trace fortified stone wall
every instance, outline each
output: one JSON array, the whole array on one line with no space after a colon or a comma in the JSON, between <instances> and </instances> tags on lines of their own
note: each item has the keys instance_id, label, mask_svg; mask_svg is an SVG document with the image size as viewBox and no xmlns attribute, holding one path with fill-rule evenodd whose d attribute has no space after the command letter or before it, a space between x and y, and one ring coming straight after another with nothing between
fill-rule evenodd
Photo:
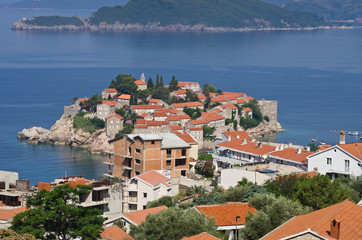
<instances>
[{"instance_id":1,"label":"fortified stone wall","mask_svg":"<svg viewBox=\"0 0 362 240\"><path fill-rule=\"evenodd\" d=\"M270 121L269 122L276 125L277 123L277 108L278 102L276 101L262 99L262 100L259 101L259 106L263 116L268 116Z\"/></svg>"}]
</instances>

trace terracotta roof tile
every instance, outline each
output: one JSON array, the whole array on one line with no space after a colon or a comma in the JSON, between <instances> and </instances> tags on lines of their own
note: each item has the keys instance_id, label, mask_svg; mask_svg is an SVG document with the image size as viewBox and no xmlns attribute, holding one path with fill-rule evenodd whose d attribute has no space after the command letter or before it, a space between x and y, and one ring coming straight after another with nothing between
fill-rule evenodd
<instances>
[{"instance_id":1,"label":"terracotta roof tile","mask_svg":"<svg viewBox=\"0 0 362 240\"><path fill-rule=\"evenodd\" d=\"M178 134L177 136L183 140L184 141L190 144L193 143L197 143L197 142L191 135L187 134Z\"/></svg>"},{"instance_id":2,"label":"terracotta roof tile","mask_svg":"<svg viewBox=\"0 0 362 240\"><path fill-rule=\"evenodd\" d=\"M106 104L110 106L111 107L115 106L118 102L119 101L114 101L104 100L103 99L102 104Z\"/></svg>"},{"instance_id":3,"label":"terracotta roof tile","mask_svg":"<svg viewBox=\"0 0 362 240\"><path fill-rule=\"evenodd\" d=\"M105 89L103 90L109 93L117 93L117 90L114 88L107 88L109 89Z\"/></svg>"},{"instance_id":4,"label":"terracotta roof tile","mask_svg":"<svg viewBox=\"0 0 362 240\"><path fill-rule=\"evenodd\" d=\"M163 112L171 114L176 114L180 112L181 111L173 108L171 109L158 109L157 112Z\"/></svg>"},{"instance_id":5,"label":"terracotta roof tile","mask_svg":"<svg viewBox=\"0 0 362 240\"><path fill-rule=\"evenodd\" d=\"M136 124L146 124L146 120L144 119L136 119Z\"/></svg>"},{"instance_id":6,"label":"terracotta roof tile","mask_svg":"<svg viewBox=\"0 0 362 240\"><path fill-rule=\"evenodd\" d=\"M242 139L233 139L233 140L226 142L218 144L218 146L219 146L247 153L251 153L255 155L264 155L271 152L275 151L275 147L268 145L267 145L260 143L247 141L244 145Z\"/></svg>"},{"instance_id":7,"label":"terracotta roof tile","mask_svg":"<svg viewBox=\"0 0 362 240\"><path fill-rule=\"evenodd\" d=\"M237 99L237 104L241 104L247 102L243 99Z\"/></svg>"},{"instance_id":8,"label":"terracotta roof tile","mask_svg":"<svg viewBox=\"0 0 362 240\"><path fill-rule=\"evenodd\" d=\"M225 107L226 105L226 107L231 109L234 110L239 109L233 104L224 104Z\"/></svg>"},{"instance_id":9,"label":"terracotta roof tile","mask_svg":"<svg viewBox=\"0 0 362 240\"><path fill-rule=\"evenodd\" d=\"M148 103L157 103L162 100L158 99L152 99L148 101L150 102Z\"/></svg>"},{"instance_id":10,"label":"terracotta roof tile","mask_svg":"<svg viewBox=\"0 0 362 240\"><path fill-rule=\"evenodd\" d=\"M245 93L241 93L229 92L223 92L222 94L227 97L230 98L240 98L245 96Z\"/></svg>"},{"instance_id":11,"label":"terracotta roof tile","mask_svg":"<svg viewBox=\"0 0 362 240\"><path fill-rule=\"evenodd\" d=\"M346 151L355 157L361 160L362 160L362 143L351 143L347 144L342 144L336 145Z\"/></svg>"},{"instance_id":12,"label":"terracotta roof tile","mask_svg":"<svg viewBox=\"0 0 362 240\"><path fill-rule=\"evenodd\" d=\"M192 127L188 128L190 131L200 131L204 130L200 127Z\"/></svg>"},{"instance_id":13,"label":"terracotta roof tile","mask_svg":"<svg viewBox=\"0 0 362 240\"><path fill-rule=\"evenodd\" d=\"M134 109L161 109L162 107L162 105L132 105L130 106Z\"/></svg>"},{"instance_id":14,"label":"terracotta roof tile","mask_svg":"<svg viewBox=\"0 0 362 240\"><path fill-rule=\"evenodd\" d=\"M124 118L116 113L113 114L109 115L106 119L106 120L112 117L116 117L121 120Z\"/></svg>"},{"instance_id":15,"label":"terracotta roof tile","mask_svg":"<svg viewBox=\"0 0 362 240\"><path fill-rule=\"evenodd\" d=\"M185 84L194 85L199 85L199 83L197 82L178 82L178 86L180 87L184 87L187 85Z\"/></svg>"},{"instance_id":16,"label":"terracotta roof tile","mask_svg":"<svg viewBox=\"0 0 362 240\"><path fill-rule=\"evenodd\" d=\"M212 108L218 112L222 112L222 110L218 107L214 107L216 108Z\"/></svg>"},{"instance_id":17,"label":"terracotta roof tile","mask_svg":"<svg viewBox=\"0 0 362 240\"><path fill-rule=\"evenodd\" d=\"M226 137L230 137L231 139L235 139L235 138L251 140L252 139L246 131L228 131L224 132L224 133Z\"/></svg>"},{"instance_id":18,"label":"terracotta roof tile","mask_svg":"<svg viewBox=\"0 0 362 240\"><path fill-rule=\"evenodd\" d=\"M12 218L19 213L26 211L28 209L25 207L17 207L19 208L2 209L0 209L0 220L2 220L6 221L10 218Z\"/></svg>"},{"instance_id":19,"label":"terracotta roof tile","mask_svg":"<svg viewBox=\"0 0 362 240\"><path fill-rule=\"evenodd\" d=\"M244 203L237 202L233 203L222 204L212 205L196 205L195 208L199 211L210 217L214 217L218 226L235 226L235 222L236 216L240 216L240 219L238 221L238 225L245 225L246 220L246 216L248 216L250 212L251 213L256 214L257 210L249 205L248 203Z\"/></svg>"},{"instance_id":20,"label":"terracotta roof tile","mask_svg":"<svg viewBox=\"0 0 362 240\"><path fill-rule=\"evenodd\" d=\"M173 93L178 95L185 94L186 94L186 90L175 90L177 91L173 91Z\"/></svg>"},{"instance_id":21,"label":"terracotta roof tile","mask_svg":"<svg viewBox=\"0 0 362 240\"><path fill-rule=\"evenodd\" d=\"M250 96L248 96L247 99L252 100L254 100L254 98Z\"/></svg>"},{"instance_id":22,"label":"terracotta roof tile","mask_svg":"<svg viewBox=\"0 0 362 240\"><path fill-rule=\"evenodd\" d=\"M141 113L143 114L139 115L141 118L145 118L145 117L149 116L148 113Z\"/></svg>"},{"instance_id":23,"label":"terracotta roof tile","mask_svg":"<svg viewBox=\"0 0 362 240\"><path fill-rule=\"evenodd\" d=\"M189 121L195 125L206 124L210 123L208 121L204 119L199 119L201 120L197 120Z\"/></svg>"},{"instance_id":24,"label":"terracotta roof tile","mask_svg":"<svg viewBox=\"0 0 362 240\"><path fill-rule=\"evenodd\" d=\"M200 233L200 234L189 237L185 237L180 240L220 240L220 238L215 237L207 233L208 232L202 232L204 233Z\"/></svg>"},{"instance_id":25,"label":"terracotta roof tile","mask_svg":"<svg viewBox=\"0 0 362 240\"><path fill-rule=\"evenodd\" d=\"M155 112L153 113L154 117L167 117L168 115L167 116L166 112Z\"/></svg>"},{"instance_id":26,"label":"terracotta roof tile","mask_svg":"<svg viewBox=\"0 0 362 240\"><path fill-rule=\"evenodd\" d=\"M65 184L70 185L70 186L75 188L76 187L79 185L86 185L86 184L94 181L82 178L74 178L76 179L71 179L66 182Z\"/></svg>"},{"instance_id":27,"label":"terracotta roof tile","mask_svg":"<svg viewBox=\"0 0 362 240\"><path fill-rule=\"evenodd\" d=\"M218 114L219 113L212 112L208 113L202 112L202 117L208 121L210 122L212 121L216 121L226 119L223 116Z\"/></svg>"},{"instance_id":28,"label":"terracotta roof tile","mask_svg":"<svg viewBox=\"0 0 362 240\"><path fill-rule=\"evenodd\" d=\"M362 230L361 226L362 212L362 208L348 200L343 201L343 202L315 211L311 213L295 217L271 232L262 238L264 240L274 240L288 237L309 230L314 232L327 239L334 239L329 235L330 227L330 223L334 220L340 223L340 240L362 239Z\"/></svg>"},{"instance_id":29,"label":"terracotta roof tile","mask_svg":"<svg viewBox=\"0 0 362 240\"><path fill-rule=\"evenodd\" d=\"M131 221L136 224L139 225L146 220L146 217L150 214L155 214L164 210L169 209L165 206L158 206L160 207L148 208L150 209L141 210L129 213L124 214L123 216Z\"/></svg>"},{"instance_id":30,"label":"terracotta roof tile","mask_svg":"<svg viewBox=\"0 0 362 240\"><path fill-rule=\"evenodd\" d=\"M210 98L214 97L218 95L218 93L209 93Z\"/></svg>"},{"instance_id":31,"label":"terracotta roof tile","mask_svg":"<svg viewBox=\"0 0 362 240\"><path fill-rule=\"evenodd\" d=\"M151 126L161 126L168 125L170 124L166 121L146 121L146 125Z\"/></svg>"},{"instance_id":32,"label":"terracotta roof tile","mask_svg":"<svg viewBox=\"0 0 362 240\"><path fill-rule=\"evenodd\" d=\"M331 147L333 146L331 145L320 145L320 146L318 150L318 151L322 151Z\"/></svg>"},{"instance_id":33,"label":"terracotta roof tile","mask_svg":"<svg viewBox=\"0 0 362 240\"><path fill-rule=\"evenodd\" d=\"M211 97L211 102L228 102L228 101L225 97L221 95L221 96L216 97L212 98Z\"/></svg>"},{"instance_id":34,"label":"terracotta roof tile","mask_svg":"<svg viewBox=\"0 0 362 240\"><path fill-rule=\"evenodd\" d=\"M118 99L130 100L131 95L125 94L120 94L122 95L118 96Z\"/></svg>"},{"instance_id":35,"label":"terracotta roof tile","mask_svg":"<svg viewBox=\"0 0 362 240\"><path fill-rule=\"evenodd\" d=\"M314 154L311 152L303 150L299 150L300 152L298 155L298 149L292 148L285 148L285 149L273 152L268 155L270 155L274 157L295 161L303 163L306 163L307 161L307 156Z\"/></svg>"},{"instance_id":36,"label":"terracotta roof tile","mask_svg":"<svg viewBox=\"0 0 362 240\"><path fill-rule=\"evenodd\" d=\"M141 124L137 124L133 127L136 129L146 129L149 127L146 125Z\"/></svg>"},{"instance_id":37,"label":"terracotta roof tile","mask_svg":"<svg viewBox=\"0 0 362 240\"><path fill-rule=\"evenodd\" d=\"M252 112L252 109L250 108L243 108L243 111L250 112Z\"/></svg>"},{"instance_id":38,"label":"terracotta roof tile","mask_svg":"<svg viewBox=\"0 0 362 240\"><path fill-rule=\"evenodd\" d=\"M197 96L199 97L197 98L202 99L206 99L207 97L203 94L201 94Z\"/></svg>"},{"instance_id":39,"label":"terracotta roof tile","mask_svg":"<svg viewBox=\"0 0 362 240\"><path fill-rule=\"evenodd\" d=\"M147 83L145 81L141 80L137 80L133 82L137 85L147 85Z\"/></svg>"},{"instance_id":40,"label":"terracotta roof tile","mask_svg":"<svg viewBox=\"0 0 362 240\"><path fill-rule=\"evenodd\" d=\"M172 130L182 130L183 128L181 126L177 125L169 125L169 128Z\"/></svg>"},{"instance_id":41,"label":"terracotta roof tile","mask_svg":"<svg viewBox=\"0 0 362 240\"><path fill-rule=\"evenodd\" d=\"M175 103L172 105L176 108L192 107L203 107L204 105L202 103L198 102L187 102L185 103Z\"/></svg>"},{"instance_id":42,"label":"terracotta roof tile","mask_svg":"<svg viewBox=\"0 0 362 240\"><path fill-rule=\"evenodd\" d=\"M154 170L150 171L136 176L137 177L134 177L142 180L148 183L153 186L155 186L161 184L167 186L165 187L170 187L169 183L166 182L170 181L170 179L162 174Z\"/></svg>"},{"instance_id":43,"label":"terracotta roof tile","mask_svg":"<svg viewBox=\"0 0 362 240\"><path fill-rule=\"evenodd\" d=\"M101 234L100 234L102 238L110 239L115 240L134 240L134 238L133 238L120 228L118 226L114 225L113 226L107 227L104 230Z\"/></svg>"}]
</instances>

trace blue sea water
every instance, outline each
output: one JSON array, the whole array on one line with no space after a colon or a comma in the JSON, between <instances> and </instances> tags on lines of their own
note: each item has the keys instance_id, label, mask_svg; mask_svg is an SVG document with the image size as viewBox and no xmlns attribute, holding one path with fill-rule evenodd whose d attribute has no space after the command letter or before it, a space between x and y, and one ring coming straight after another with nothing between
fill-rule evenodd
<instances>
[{"instance_id":1,"label":"blue sea water","mask_svg":"<svg viewBox=\"0 0 362 240\"><path fill-rule=\"evenodd\" d=\"M129 73L137 77L144 71L147 78L162 74L165 81L170 80L173 74L181 81L197 81L201 84L210 83L226 91L240 91L257 98L278 100L279 106L278 120L287 131L271 137L273 141L306 145L313 137L330 144L337 144L339 129L362 131L361 121L362 117L361 97L362 89L362 29L345 29L310 31L270 31L235 33L120 33L98 32L71 32L11 31L11 24L21 18L42 15L75 15L88 16L87 12L32 11L4 9L0 11L0 79L1 83L0 106L0 169L5 170L18 171L21 178L31 178L33 185L40 181L50 181L65 174L70 175L83 175L89 178L100 178L107 168L101 163L107 159L101 156L86 154L68 147L58 147L42 145L29 145L16 139L16 134L24 128L35 126L50 128L63 112L63 106L70 104L70 99L75 96L82 97L101 92L118 73ZM347 137L348 142L358 141L357 137Z\"/></svg>"}]
</instances>

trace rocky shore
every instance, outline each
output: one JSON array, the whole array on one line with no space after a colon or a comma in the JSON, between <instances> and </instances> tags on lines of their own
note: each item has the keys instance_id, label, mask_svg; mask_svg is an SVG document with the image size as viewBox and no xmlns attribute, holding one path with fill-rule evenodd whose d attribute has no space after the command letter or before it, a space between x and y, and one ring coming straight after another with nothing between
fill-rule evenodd
<instances>
[{"instance_id":1,"label":"rocky shore","mask_svg":"<svg viewBox=\"0 0 362 240\"><path fill-rule=\"evenodd\" d=\"M214 27L208 27L204 25L200 24L196 25L188 25L176 24L172 25L162 26L156 23L151 23L146 25L134 24L120 24L118 21L114 24L110 24L102 23L98 25L92 25L84 19L79 17L80 20L85 24L81 26L71 25L43 26L28 24L27 25L26 20L32 20L30 19L24 18L13 24L12 27L13 30L32 30L55 31L98 31L121 32L234 32L257 31L284 30L286 31L291 30L318 30L323 29L346 28L353 28L349 26L330 26L308 27L297 27L275 28L271 27L249 28Z\"/></svg>"},{"instance_id":2,"label":"rocky shore","mask_svg":"<svg viewBox=\"0 0 362 240\"><path fill-rule=\"evenodd\" d=\"M99 154L104 153L110 150L110 145L108 142L110 139L106 134L104 129L99 130L92 134L88 132L83 131L82 129L76 130L73 127L73 118L67 117L63 115L49 130L39 127L33 127L28 129L24 129L18 133L17 138L23 140L30 144L44 144L61 145L68 146L76 148L82 148L90 152Z\"/></svg>"},{"instance_id":3,"label":"rocky shore","mask_svg":"<svg viewBox=\"0 0 362 240\"><path fill-rule=\"evenodd\" d=\"M280 132L284 132L285 131L282 127L280 123L278 121L276 124L272 123L265 123L261 122L257 127L246 130L249 135L254 138L257 138L262 137L267 134Z\"/></svg>"}]
</instances>

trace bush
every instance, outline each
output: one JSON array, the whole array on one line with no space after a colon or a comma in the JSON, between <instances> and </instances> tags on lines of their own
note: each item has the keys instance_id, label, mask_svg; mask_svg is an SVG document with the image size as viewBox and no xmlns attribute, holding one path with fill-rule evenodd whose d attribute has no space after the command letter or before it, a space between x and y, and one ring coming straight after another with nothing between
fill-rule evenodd
<instances>
[{"instance_id":1,"label":"bush","mask_svg":"<svg viewBox=\"0 0 362 240\"><path fill-rule=\"evenodd\" d=\"M253 128L259 125L260 121L259 123L256 119L252 118L247 118L241 117L240 121L240 125L245 129Z\"/></svg>"},{"instance_id":2,"label":"bush","mask_svg":"<svg viewBox=\"0 0 362 240\"><path fill-rule=\"evenodd\" d=\"M90 133L94 133L96 131L105 127L105 121L96 117L92 118L86 117L86 113L81 112L76 115L73 120L73 128L77 129L75 130L81 129L85 131Z\"/></svg>"},{"instance_id":3,"label":"bush","mask_svg":"<svg viewBox=\"0 0 362 240\"><path fill-rule=\"evenodd\" d=\"M264 116L264 120L268 122L270 121L269 117L268 116Z\"/></svg>"}]
</instances>

